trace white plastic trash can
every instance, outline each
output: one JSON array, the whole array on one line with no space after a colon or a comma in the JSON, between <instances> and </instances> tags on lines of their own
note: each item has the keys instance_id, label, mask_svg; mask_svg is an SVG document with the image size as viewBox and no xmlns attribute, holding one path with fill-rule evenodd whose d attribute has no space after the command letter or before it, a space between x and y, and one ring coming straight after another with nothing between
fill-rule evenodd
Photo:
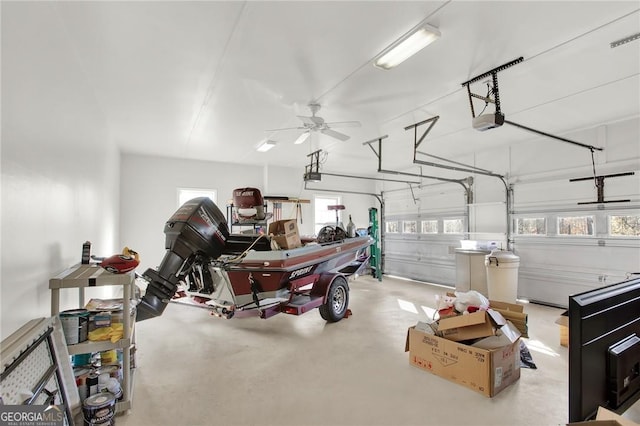
<instances>
[{"instance_id":1,"label":"white plastic trash can","mask_svg":"<svg viewBox=\"0 0 640 426\"><path fill-rule=\"evenodd\" d=\"M488 298L492 300L512 303L516 303L518 284L518 280L519 256L516 255L509 251L493 250L491 253L485 256L485 262L487 281Z\"/></svg>"}]
</instances>

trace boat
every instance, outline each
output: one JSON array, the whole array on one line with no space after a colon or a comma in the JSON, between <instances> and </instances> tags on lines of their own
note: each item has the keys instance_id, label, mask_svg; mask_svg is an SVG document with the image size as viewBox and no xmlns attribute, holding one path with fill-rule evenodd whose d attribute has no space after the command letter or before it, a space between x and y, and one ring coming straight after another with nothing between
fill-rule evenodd
<instances>
[{"instance_id":1,"label":"boat","mask_svg":"<svg viewBox=\"0 0 640 426\"><path fill-rule=\"evenodd\" d=\"M206 308L213 315L226 318L249 316L268 318L279 313L300 315L318 307L322 318L335 323L351 313L348 308L349 294L348 277L359 273L368 260L368 248L375 241L369 236L348 237L342 228L327 226L320 231L316 240L299 247L280 250L270 236L257 234L230 234L225 218L210 198L201 197L185 202L165 224L166 247L167 251L158 269L148 269L142 276L150 283L138 306L136 320L140 321L161 315L170 301Z\"/></svg>"}]
</instances>

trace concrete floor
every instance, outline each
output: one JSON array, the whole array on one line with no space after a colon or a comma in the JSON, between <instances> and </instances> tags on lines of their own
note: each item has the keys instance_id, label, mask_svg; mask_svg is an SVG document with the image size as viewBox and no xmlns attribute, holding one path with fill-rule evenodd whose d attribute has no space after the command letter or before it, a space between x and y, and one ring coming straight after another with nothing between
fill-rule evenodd
<instances>
[{"instance_id":1,"label":"concrete floor","mask_svg":"<svg viewBox=\"0 0 640 426\"><path fill-rule=\"evenodd\" d=\"M568 421L568 349L559 345L559 330L554 321L563 310L534 304L526 305L525 310L529 315L529 339L524 339L539 369L521 369L521 379L494 397L490 398L409 365L408 356L404 351L407 328L427 316L422 307L435 308L435 295L446 293L446 288L385 277L382 283L365 276L350 281L350 307L354 315L337 323L327 324L315 310L299 317L281 314L267 320L255 318L224 320L209 316L206 310L173 304L168 306L163 316L137 324L137 352L133 409L115 418L118 426L165 425L463 425L561 425ZM624 416L640 423L640 401Z\"/></svg>"}]
</instances>

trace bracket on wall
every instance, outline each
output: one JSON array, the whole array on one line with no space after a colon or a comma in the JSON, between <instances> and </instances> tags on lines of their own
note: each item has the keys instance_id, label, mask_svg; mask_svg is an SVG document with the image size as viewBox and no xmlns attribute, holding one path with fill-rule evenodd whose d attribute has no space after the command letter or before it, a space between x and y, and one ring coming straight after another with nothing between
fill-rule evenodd
<instances>
[{"instance_id":1,"label":"bracket on wall","mask_svg":"<svg viewBox=\"0 0 640 426\"><path fill-rule=\"evenodd\" d=\"M523 56L476 76L460 85L467 88L468 95L472 118L475 124L476 115L473 103L473 97L485 101L485 107L490 103L495 104L495 114L488 122L489 124L483 123L477 127L480 131L501 126L504 123L544 136L588 149L593 153L594 150L603 151L603 148L578 142L535 129L530 127L507 120L501 111L499 90L498 83L498 72L502 71L512 66L523 62ZM491 77L491 85L487 81L488 91L486 96L479 95L471 92L470 84L483 80L488 77Z\"/></svg>"},{"instance_id":2,"label":"bracket on wall","mask_svg":"<svg viewBox=\"0 0 640 426\"><path fill-rule=\"evenodd\" d=\"M636 174L633 172L625 172L621 173L580 178L571 179L568 181L573 182L591 180L593 179L595 181L595 185L597 189L597 200L589 202L578 202L577 205L594 204L610 203L619 202L630 202L630 199L610 200L604 200L604 187L605 179L615 177L630 176Z\"/></svg>"}]
</instances>

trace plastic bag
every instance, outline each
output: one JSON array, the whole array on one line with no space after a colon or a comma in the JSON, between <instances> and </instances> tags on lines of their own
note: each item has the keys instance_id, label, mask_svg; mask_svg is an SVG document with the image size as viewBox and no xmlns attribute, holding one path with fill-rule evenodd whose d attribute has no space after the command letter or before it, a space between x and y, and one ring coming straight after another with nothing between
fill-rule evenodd
<instances>
[{"instance_id":1,"label":"plastic bag","mask_svg":"<svg viewBox=\"0 0 640 426\"><path fill-rule=\"evenodd\" d=\"M474 307L480 310L487 310L489 307L489 300L483 295L476 291L472 290L467 292L454 292L455 296L454 308L459 312L463 313L468 311L468 307Z\"/></svg>"},{"instance_id":2,"label":"plastic bag","mask_svg":"<svg viewBox=\"0 0 640 426\"><path fill-rule=\"evenodd\" d=\"M436 308L434 312L433 319L437 316L442 317L449 316L453 314L454 305L456 298L448 295L440 296L442 295L435 295L436 304Z\"/></svg>"}]
</instances>

